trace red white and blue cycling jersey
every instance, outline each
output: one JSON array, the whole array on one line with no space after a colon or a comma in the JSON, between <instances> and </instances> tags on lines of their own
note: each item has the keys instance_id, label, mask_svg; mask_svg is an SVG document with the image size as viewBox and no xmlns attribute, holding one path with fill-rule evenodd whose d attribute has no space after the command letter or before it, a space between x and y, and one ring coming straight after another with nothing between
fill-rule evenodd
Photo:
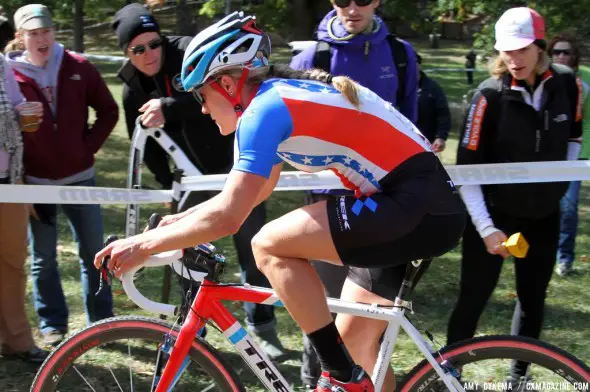
<instances>
[{"instance_id":1,"label":"red white and blue cycling jersey","mask_svg":"<svg viewBox=\"0 0 590 392\"><path fill-rule=\"evenodd\" d=\"M347 188L355 190L357 196L377 193L383 190L383 179L408 159L418 154L432 151L428 142L415 126L387 102L366 88L360 87L361 106L359 110L349 103L347 99L334 88L323 83L309 80L271 79L262 83L258 91L239 121L236 136L236 161L234 169L259 175L268 178L273 166L283 160L299 170L307 172L316 172L328 169L336 173Z\"/></svg>"}]
</instances>

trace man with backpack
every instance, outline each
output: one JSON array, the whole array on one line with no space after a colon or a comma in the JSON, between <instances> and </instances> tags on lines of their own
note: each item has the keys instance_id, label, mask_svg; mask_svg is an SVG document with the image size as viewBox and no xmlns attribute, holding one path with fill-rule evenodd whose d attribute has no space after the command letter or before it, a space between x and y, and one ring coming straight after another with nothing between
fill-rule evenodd
<instances>
[{"instance_id":1,"label":"man with backpack","mask_svg":"<svg viewBox=\"0 0 590 392\"><path fill-rule=\"evenodd\" d=\"M322 19L317 31L317 44L309 46L292 58L290 67L299 70L319 68L336 75L346 75L378 94L382 98L393 104L412 122L416 123L418 106L418 69L415 51L410 44L390 34L384 22L375 14L382 0L331 0L334 9ZM329 297L340 297L347 272L346 268L320 262L313 263L323 282ZM321 371L316 355L309 341L304 340L303 364L301 370L301 379L304 384L313 387L316 383ZM391 296L395 297L395 273L371 274L371 284L385 285L391 287ZM345 191L314 190L308 196L308 204L340 195ZM370 132L370 129L359 129L359 133Z\"/></svg>"}]
</instances>

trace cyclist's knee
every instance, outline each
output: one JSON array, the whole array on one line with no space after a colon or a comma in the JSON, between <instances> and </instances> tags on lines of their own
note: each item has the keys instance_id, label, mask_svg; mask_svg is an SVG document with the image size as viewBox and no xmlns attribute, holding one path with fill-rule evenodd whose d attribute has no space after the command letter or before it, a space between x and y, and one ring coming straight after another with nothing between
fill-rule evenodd
<instances>
[{"instance_id":1,"label":"cyclist's knee","mask_svg":"<svg viewBox=\"0 0 590 392\"><path fill-rule=\"evenodd\" d=\"M275 249L275 243L269 234L269 231L265 225L252 239L251 242L252 249L255 259L257 268L262 271L271 263L274 249Z\"/></svg>"}]
</instances>

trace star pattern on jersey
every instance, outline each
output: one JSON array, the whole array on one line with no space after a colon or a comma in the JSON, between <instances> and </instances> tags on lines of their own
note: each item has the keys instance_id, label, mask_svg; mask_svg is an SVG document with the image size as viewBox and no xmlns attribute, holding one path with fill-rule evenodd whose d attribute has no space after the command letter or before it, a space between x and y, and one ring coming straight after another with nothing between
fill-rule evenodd
<instances>
[{"instance_id":1,"label":"star pattern on jersey","mask_svg":"<svg viewBox=\"0 0 590 392\"><path fill-rule=\"evenodd\" d=\"M339 91L334 88L323 83L316 82L312 81L304 81L293 79L282 79L281 83L289 86L308 91L318 93L329 94L327 93L334 94L339 94Z\"/></svg>"},{"instance_id":2,"label":"star pattern on jersey","mask_svg":"<svg viewBox=\"0 0 590 392\"><path fill-rule=\"evenodd\" d=\"M323 167L337 163L353 170L369 181L374 186L378 189L382 189L381 188L377 180L373 174L359 162L349 156L341 155L304 155L291 152L287 153L285 152L278 152L278 154L282 159L306 166L316 166Z\"/></svg>"}]
</instances>

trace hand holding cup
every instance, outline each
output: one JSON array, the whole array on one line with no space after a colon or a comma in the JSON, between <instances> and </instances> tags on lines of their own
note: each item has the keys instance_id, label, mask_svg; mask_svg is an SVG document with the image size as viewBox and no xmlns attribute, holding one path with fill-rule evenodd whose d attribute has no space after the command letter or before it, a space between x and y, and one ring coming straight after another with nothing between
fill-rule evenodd
<instances>
[{"instance_id":1,"label":"hand holding cup","mask_svg":"<svg viewBox=\"0 0 590 392\"><path fill-rule=\"evenodd\" d=\"M15 110L19 113L22 129L25 132L35 132L39 130L42 120L44 108L42 102L26 102L15 107Z\"/></svg>"}]
</instances>

